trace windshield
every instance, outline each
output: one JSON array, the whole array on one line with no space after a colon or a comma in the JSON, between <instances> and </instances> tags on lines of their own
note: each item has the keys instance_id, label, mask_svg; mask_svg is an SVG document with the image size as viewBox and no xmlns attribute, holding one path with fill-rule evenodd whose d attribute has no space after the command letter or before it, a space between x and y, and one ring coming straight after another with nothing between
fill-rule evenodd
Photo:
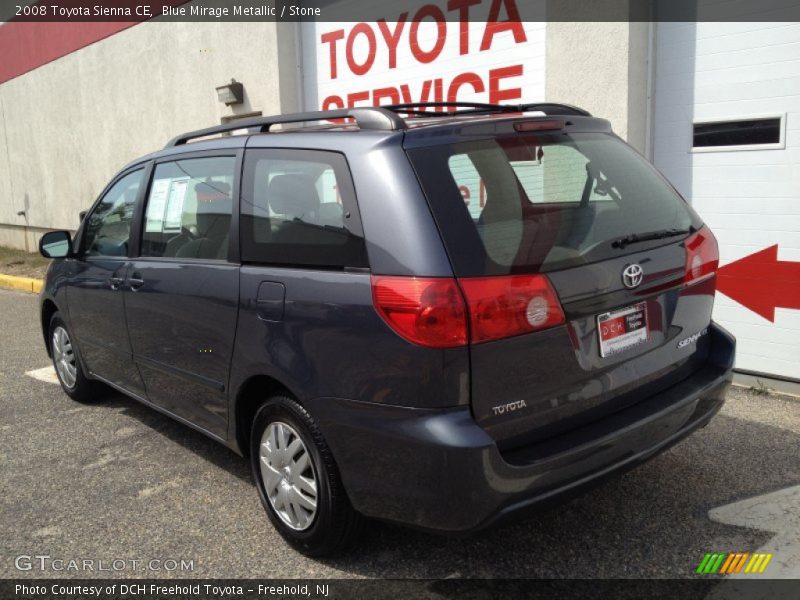
<instances>
[{"instance_id":1,"label":"windshield","mask_svg":"<svg viewBox=\"0 0 800 600\"><path fill-rule=\"evenodd\" d=\"M560 132L546 135L516 135L416 148L408 151L444 237L458 276L473 276L548 271L607 259L682 240L681 234L701 225L697 216L647 161L614 136L600 133L568 134ZM668 235L654 235L620 244L621 237L669 231Z\"/></svg>"}]
</instances>

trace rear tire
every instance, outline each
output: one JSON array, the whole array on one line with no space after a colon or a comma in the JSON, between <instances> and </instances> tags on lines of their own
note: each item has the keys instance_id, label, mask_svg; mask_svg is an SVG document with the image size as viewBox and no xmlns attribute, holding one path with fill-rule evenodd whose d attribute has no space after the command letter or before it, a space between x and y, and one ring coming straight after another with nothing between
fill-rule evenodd
<instances>
[{"instance_id":1,"label":"rear tire","mask_svg":"<svg viewBox=\"0 0 800 600\"><path fill-rule=\"evenodd\" d=\"M54 367L60 384L64 392L73 400L84 403L93 403L102 399L103 386L98 382L90 380L86 376L78 354L74 350L73 338L59 312L55 312L51 318L49 330L49 337L50 351Z\"/></svg>"},{"instance_id":2,"label":"rear tire","mask_svg":"<svg viewBox=\"0 0 800 600\"><path fill-rule=\"evenodd\" d=\"M253 475L263 505L272 524L286 541L299 552L312 557L329 556L342 552L356 540L362 528L363 517L354 510L343 487L338 469L331 452L311 415L297 401L285 396L275 396L266 401L258 410L253 421L250 442L250 456Z\"/></svg>"}]
</instances>

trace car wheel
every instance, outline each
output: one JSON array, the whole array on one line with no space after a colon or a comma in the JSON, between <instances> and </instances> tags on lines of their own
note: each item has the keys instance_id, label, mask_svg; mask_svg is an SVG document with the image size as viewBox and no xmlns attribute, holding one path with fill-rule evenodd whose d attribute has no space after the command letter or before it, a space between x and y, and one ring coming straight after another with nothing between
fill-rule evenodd
<instances>
[{"instance_id":1,"label":"car wheel","mask_svg":"<svg viewBox=\"0 0 800 600\"><path fill-rule=\"evenodd\" d=\"M356 539L361 529L363 518L352 507L342 484L337 465L320 431L309 413L293 399L283 396L276 396L264 403L257 412L252 425L250 451L252 469L262 503L273 525L287 542L297 550L309 556L325 556L342 552Z\"/></svg>"},{"instance_id":2,"label":"car wheel","mask_svg":"<svg viewBox=\"0 0 800 600\"><path fill-rule=\"evenodd\" d=\"M68 396L74 400L87 403L98 401L101 397L102 387L96 382L88 379L85 375L79 358L75 350L72 337L66 325L57 311L52 317L50 322L49 337L50 348L53 365L62 388Z\"/></svg>"}]
</instances>

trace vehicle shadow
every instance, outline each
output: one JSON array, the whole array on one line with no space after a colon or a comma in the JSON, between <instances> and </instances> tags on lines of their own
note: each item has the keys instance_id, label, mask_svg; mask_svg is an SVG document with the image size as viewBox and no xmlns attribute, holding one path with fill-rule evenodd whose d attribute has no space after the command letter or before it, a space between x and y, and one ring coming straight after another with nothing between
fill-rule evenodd
<instances>
[{"instance_id":1,"label":"vehicle shadow","mask_svg":"<svg viewBox=\"0 0 800 600\"><path fill-rule=\"evenodd\" d=\"M121 410L122 414L137 420L143 425L185 448L209 463L223 469L245 482L252 483L250 468L247 459L241 457L231 450L200 432L162 413L120 393L110 389L101 406L116 410Z\"/></svg>"},{"instance_id":2,"label":"vehicle shadow","mask_svg":"<svg viewBox=\"0 0 800 600\"><path fill-rule=\"evenodd\" d=\"M754 551L773 534L711 522L706 513L712 508L800 483L800 468L796 454L800 436L792 431L718 414L710 425L651 461L557 507L527 515L518 521L466 538L449 538L370 520L359 544L344 556L318 561L346 576L389 578L546 578L691 577L706 551ZM104 405L131 417L212 464L252 485L248 461L194 430L124 396L112 392ZM448 596L447 588L435 589L436 593Z\"/></svg>"}]
</instances>

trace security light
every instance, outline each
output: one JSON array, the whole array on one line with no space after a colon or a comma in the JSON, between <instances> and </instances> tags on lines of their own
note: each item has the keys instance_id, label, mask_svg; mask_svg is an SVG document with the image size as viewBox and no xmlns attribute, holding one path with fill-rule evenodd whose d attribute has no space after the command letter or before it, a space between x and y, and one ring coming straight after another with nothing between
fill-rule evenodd
<instances>
[{"instance_id":1,"label":"security light","mask_svg":"<svg viewBox=\"0 0 800 600\"><path fill-rule=\"evenodd\" d=\"M235 104L239 104L243 102L243 84L232 78L229 84L215 88L216 89L219 101L224 103L229 106Z\"/></svg>"}]
</instances>

